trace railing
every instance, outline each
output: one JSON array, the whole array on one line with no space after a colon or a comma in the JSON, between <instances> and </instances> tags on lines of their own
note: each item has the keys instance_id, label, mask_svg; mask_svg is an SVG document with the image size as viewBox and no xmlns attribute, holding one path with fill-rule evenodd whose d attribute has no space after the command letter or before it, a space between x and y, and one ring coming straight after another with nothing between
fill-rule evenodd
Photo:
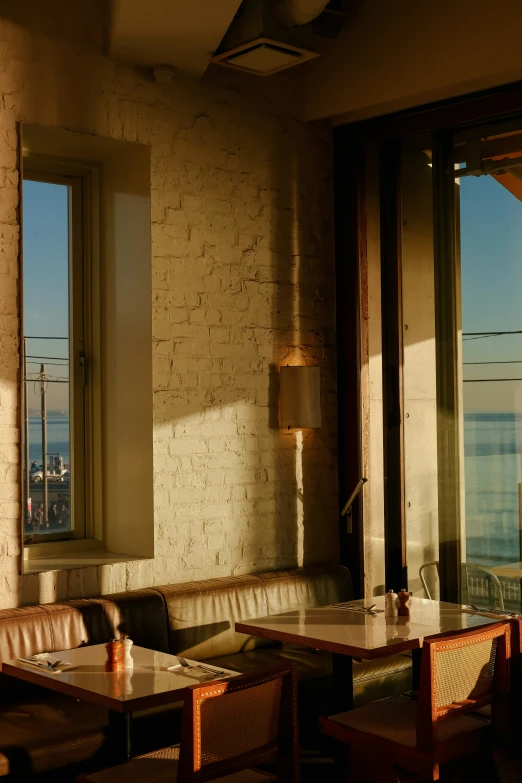
<instances>
[{"instance_id":1,"label":"railing","mask_svg":"<svg viewBox=\"0 0 522 783\"><path fill-rule=\"evenodd\" d=\"M491 585L487 578L469 575L468 580L468 593L470 602L485 605L489 604L490 593ZM505 608L512 610L521 610L521 585L519 580L513 579L504 579L500 578L501 587ZM498 597L498 588L495 588Z\"/></svg>"}]
</instances>

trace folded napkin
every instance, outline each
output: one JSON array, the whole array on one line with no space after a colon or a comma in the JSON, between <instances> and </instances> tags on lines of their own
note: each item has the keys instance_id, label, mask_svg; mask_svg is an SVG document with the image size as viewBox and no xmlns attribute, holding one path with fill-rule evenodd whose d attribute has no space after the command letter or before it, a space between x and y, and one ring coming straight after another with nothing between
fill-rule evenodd
<instances>
[{"instance_id":1,"label":"folded napkin","mask_svg":"<svg viewBox=\"0 0 522 783\"><path fill-rule=\"evenodd\" d=\"M66 661L62 661L48 653L41 653L25 658L19 658L18 661L24 665L26 665L40 669L49 673L58 674L74 666L72 664Z\"/></svg>"}]
</instances>

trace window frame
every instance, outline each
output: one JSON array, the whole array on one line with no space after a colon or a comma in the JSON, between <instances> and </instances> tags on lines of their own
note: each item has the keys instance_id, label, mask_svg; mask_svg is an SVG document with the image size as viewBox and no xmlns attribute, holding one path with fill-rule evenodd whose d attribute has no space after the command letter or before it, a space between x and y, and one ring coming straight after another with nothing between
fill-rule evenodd
<instances>
[{"instance_id":1,"label":"window frame","mask_svg":"<svg viewBox=\"0 0 522 783\"><path fill-rule=\"evenodd\" d=\"M100 366L100 312L99 225L99 170L97 166L48 156L24 154L21 169L22 206L23 202L23 183L27 180L65 185L69 187L69 371L73 392L70 397L70 460L73 467L70 489L71 530L63 533L26 534L25 527L26 465L22 472L22 532L24 547L31 558L66 553L84 544L90 549L102 548L102 537L95 528L96 513L102 508L101 489L101 392L99 380L92 369ZM21 239L21 329L24 334L23 284L24 280L23 243ZM22 351L22 374L21 391L23 412L26 404L25 357ZM22 427L23 465L27 457L24 427ZM23 209L20 222L23 224Z\"/></svg>"}]
</instances>

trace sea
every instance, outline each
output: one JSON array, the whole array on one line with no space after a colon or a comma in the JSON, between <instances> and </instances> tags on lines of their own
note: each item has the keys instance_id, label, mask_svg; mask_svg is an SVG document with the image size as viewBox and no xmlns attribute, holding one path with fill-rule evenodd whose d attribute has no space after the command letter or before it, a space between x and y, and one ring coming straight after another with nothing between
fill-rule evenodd
<instances>
[{"instance_id":1,"label":"sea","mask_svg":"<svg viewBox=\"0 0 522 783\"><path fill-rule=\"evenodd\" d=\"M522 510L519 501L519 489L522 484L522 414L508 413L466 413L464 417L465 491L466 561L488 566L520 561L520 534ZM68 465L70 456L69 425L68 416L52 416L48 417L48 451L60 454ZM30 461L42 462L41 445L41 421L39 417L29 417Z\"/></svg>"},{"instance_id":2,"label":"sea","mask_svg":"<svg viewBox=\"0 0 522 783\"><path fill-rule=\"evenodd\" d=\"M464 417L465 489L466 562L490 566L520 561L520 529L521 525L520 490L522 479L522 414L512 413L467 413Z\"/></svg>"},{"instance_id":3,"label":"sea","mask_svg":"<svg viewBox=\"0 0 522 783\"><path fill-rule=\"evenodd\" d=\"M48 452L60 454L63 458L65 463L69 465L70 455L70 445L69 422L68 416L54 416L50 415L47 420L47 430ZM41 418L38 416L29 416L29 458L30 462L36 461L38 465L42 464L42 431Z\"/></svg>"}]
</instances>

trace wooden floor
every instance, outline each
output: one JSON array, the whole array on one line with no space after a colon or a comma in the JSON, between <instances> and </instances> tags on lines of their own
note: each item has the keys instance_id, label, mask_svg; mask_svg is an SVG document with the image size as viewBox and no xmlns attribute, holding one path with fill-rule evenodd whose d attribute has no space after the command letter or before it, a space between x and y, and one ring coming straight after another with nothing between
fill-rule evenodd
<instances>
[{"instance_id":1,"label":"wooden floor","mask_svg":"<svg viewBox=\"0 0 522 783\"><path fill-rule=\"evenodd\" d=\"M516 757L511 753L503 752L495 752L493 760L493 768L487 769L479 761L471 759L464 759L453 765L441 769L440 783L522 783L522 748L521 755ZM349 766L346 777L337 775L334 766L333 759L323 754L304 751L301 756L301 783L378 783L421 783L422 779L415 776L400 773L392 774L379 768L375 768L371 771L367 769L367 777L363 778L360 773Z\"/></svg>"}]
</instances>

